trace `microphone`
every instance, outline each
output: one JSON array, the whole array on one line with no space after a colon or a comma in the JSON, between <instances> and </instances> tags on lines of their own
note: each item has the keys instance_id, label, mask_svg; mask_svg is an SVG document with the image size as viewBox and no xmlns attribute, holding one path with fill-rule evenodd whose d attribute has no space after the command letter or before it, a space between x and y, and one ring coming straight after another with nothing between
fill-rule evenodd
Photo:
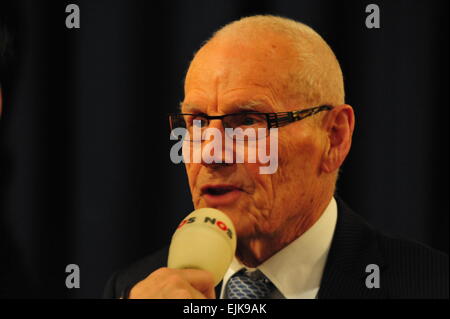
<instances>
[{"instance_id":1,"label":"microphone","mask_svg":"<svg viewBox=\"0 0 450 319\"><path fill-rule=\"evenodd\" d=\"M215 286L222 280L235 254L237 239L234 225L229 217L219 210L211 208L201 208L194 211L182 220L172 237L168 257L168 267L178 269L188 268L205 270L213 273Z\"/></svg>"}]
</instances>

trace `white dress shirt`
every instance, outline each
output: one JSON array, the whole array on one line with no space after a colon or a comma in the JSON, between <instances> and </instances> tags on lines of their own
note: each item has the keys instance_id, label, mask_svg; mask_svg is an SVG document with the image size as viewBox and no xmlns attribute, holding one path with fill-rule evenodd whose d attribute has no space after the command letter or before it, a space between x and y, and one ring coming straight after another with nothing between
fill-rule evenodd
<instances>
[{"instance_id":1,"label":"white dress shirt","mask_svg":"<svg viewBox=\"0 0 450 319\"><path fill-rule=\"evenodd\" d=\"M258 269L275 285L276 289L268 298L276 299L280 298L295 299L316 299L322 276L335 229L337 217L337 204L333 197L324 212L314 225L298 238L272 256L255 269L246 268L251 271ZM246 267L235 257L224 276L220 298L224 299L225 288L229 278L241 269Z\"/></svg>"}]
</instances>

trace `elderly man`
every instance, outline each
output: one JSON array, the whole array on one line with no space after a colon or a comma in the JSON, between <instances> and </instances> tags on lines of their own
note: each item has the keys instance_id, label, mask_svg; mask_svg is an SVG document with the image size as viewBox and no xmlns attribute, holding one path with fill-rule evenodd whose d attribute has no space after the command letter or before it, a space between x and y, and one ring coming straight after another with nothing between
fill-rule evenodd
<instances>
[{"instance_id":1,"label":"elderly man","mask_svg":"<svg viewBox=\"0 0 450 319\"><path fill-rule=\"evenodd\" d=\"M260 174L260 162L229 163L205 162L185 164L195 208L210 207L218 208L230 217L235 225L238 239L236 255L221 284L215 290L211 274L202 270L165 268L167 260L167 248L112 276L105 291L106 298L231 298L363 298L448 297L448 257L418 244L386 237L375 231L345 205L334 193L339 169L350 150L354 125L354 113L352 107L345 104L343 78L339 64L331 49L321 37L309 27L288 19L271 16L252 16L232 23L219 30L196 54L190 65L185 81L185 96L181 110L186 119L200 119L204 125L222 130L231 124L222 117L210 117L232 114L244 114L245 123L254 123L254 114L269 113L279 120L274 126L266 116L265 127L278 127L278 169L272 174ZM247 294L237 291L243 287L252 293Z\"/></svg>"}]
</instances>

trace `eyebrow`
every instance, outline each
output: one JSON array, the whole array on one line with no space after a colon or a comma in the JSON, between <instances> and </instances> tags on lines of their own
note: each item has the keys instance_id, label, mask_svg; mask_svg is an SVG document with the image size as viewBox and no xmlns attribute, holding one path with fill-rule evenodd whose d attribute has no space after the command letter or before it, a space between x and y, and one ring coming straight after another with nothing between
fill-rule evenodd
<instances>
[{"instance_id":1,"label":"eyebrow","mask_svg":"<svg viewBox=\"0 0 450 319\"><path fill-rule=\"evenodd\" d=\"M179 112L183 114L182 109L184 107L188 108L188 111L192 112L194 111L198 111L202 108L194 104L189 103L185 103L182 101L180 102L179 103Z\"/></svg>"},{"instance_id":2,"label":"eyebrow","mask_svg":"<svg viewBox=\"0 0 450 319\"><path fill-rule=\"evenodd\" d=\"M266 102L258 100L250 100L245 102L236 102L226 106L224 110L230 110L232 111L227 113L251 112L273 112L269 107ZM187 112L195 112L204 113L200 111L202 108L195 104L187 103L183 103L182 100L179 104L179 110L181 113L183 107L187 108Z\"/></svg>"},{"instance_id":3,"label":"eyebrow","mask_svg":"<svg viewBox=\"0 0 450 319\"><path fill-rule=\"evenodd\" d=\"M230 107L228 108L240 110L241 111L259 111L259 108L257 107L262 106L266 104L261 102L262 101L251 100L250 101L242 103L237 103L230 105Z\"/></svg>"}]
</instances>

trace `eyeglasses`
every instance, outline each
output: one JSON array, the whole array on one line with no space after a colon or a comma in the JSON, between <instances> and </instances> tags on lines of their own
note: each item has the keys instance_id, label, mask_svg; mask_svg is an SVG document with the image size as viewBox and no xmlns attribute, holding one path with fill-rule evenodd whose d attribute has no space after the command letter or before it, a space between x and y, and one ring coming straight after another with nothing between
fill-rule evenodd
<instances>
[{"instance_id":1,"label":"eyeglasses","mask_svg":"<svg viewBox=\"0 0 450 319\"><path fill-rule=\"evenodd\" d=\"M230 138L238 140L255 140L269 135L271 128L278 128L303 119L323 111L331 110L334 107L327 105L323 105L318 107L288 112L265 113L255 112L245 112L221 115L217 116L211 116L204 114L198 114L176 113L169 115L171 134L173 134L173 130L177 128L183 128L186 132L184 139L194 141L194 129L198 129L202 137L211 120L221 120L226 133Z\"/></svg>"}]
</instances>

